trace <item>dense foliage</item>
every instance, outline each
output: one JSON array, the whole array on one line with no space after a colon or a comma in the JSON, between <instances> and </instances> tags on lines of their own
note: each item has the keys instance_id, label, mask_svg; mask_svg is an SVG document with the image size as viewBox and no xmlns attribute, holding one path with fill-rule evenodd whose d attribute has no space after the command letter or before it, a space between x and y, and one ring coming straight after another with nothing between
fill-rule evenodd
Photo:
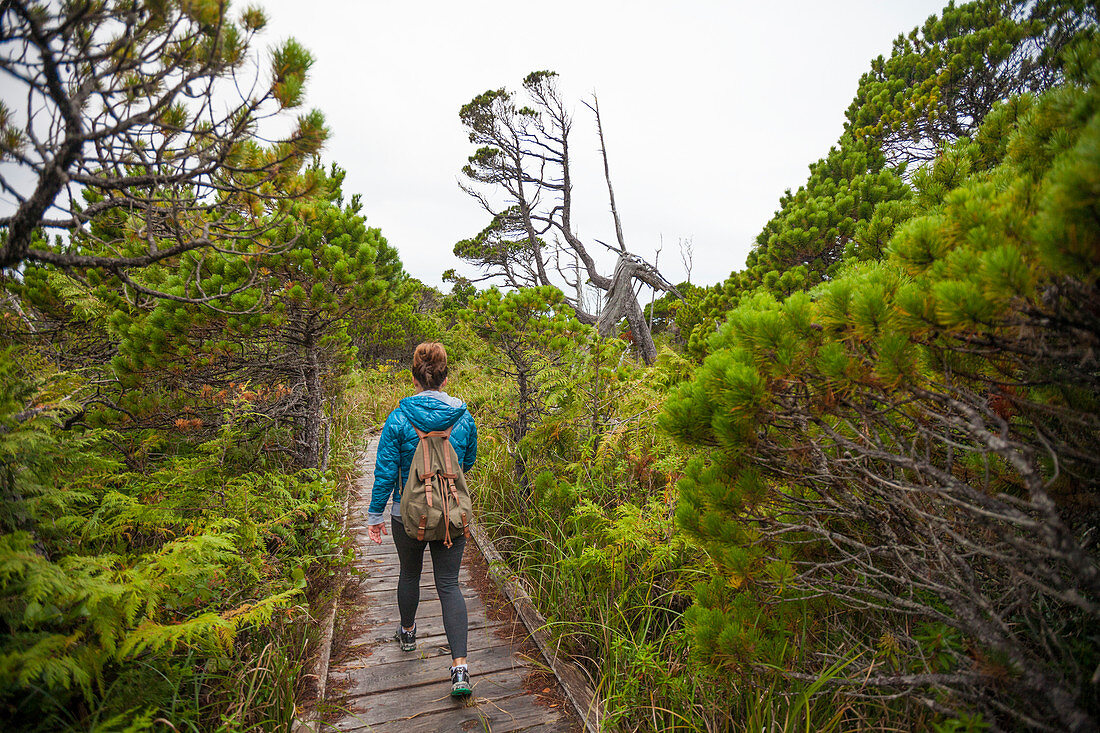
<instances>
[{"instance_id":1,"label":"dense foliage","mask_svg":"<svg viewBox=\"0 0 1100 733\"><path fill-rule=\"evenodd\" d=\"M344 554L338 503L355 449L343 394L355 364L354 337L369 320L373 334L402 309L391 307L408 292L400 262L376 230L366 228L355 201L342 206L339 169L328 174L316 167L302 173L311 178L312 197L295 203L270 235L277 242L259 263L245 263L236 253L184 258L175 266L152 265L138 276L166 293L180 293L192 283L210 291L224 288L230 295L211 303L145 296L108 275L29 267L5 281L4 336L10 345L3 353L3 548L0 552L6 638L0 687L7 720L30 729L44 716L51 727L127 724L168 716L178 726L266 729L293 717L312 635L309 604L322 602L325 581Z\"/></svg>"},{"instance_id":2,"label":"dense foliage","mask_svg":"<svg viewBox=\"0 0 1100 733\"><path fill-rule=\"evenodd\" d=\"M706 341L729 309L745 295L760 289L782 297L834 277L843 259L879 260L896 224L911 216L909 179L922 171L920 164L940 154L943 146L963 138L976 138L987 116L999 103L1047 89L1064 81L1064 61L1078 49L1084 54L1095 36L1098 18L1091 4L1066 0L1033 3L1004 0L981 0L956 7L952 3L922 26L896 38L890 58L878 57L860 80L856 96L846 113L845 132L825 157L811 165L809 178L794 194L788 190L779 202L780 208L758 236L744 268L716 287L703 299L691 337L691 350L699 357L707 352ZM976 164L985 168L1000 160L1006 130L987 125L989 143Z\"/></svg>"},{"instance_id":3,"label":"dense foliage","mask_svg":"<svg viewBox=\"0 0 1100 733\"><path fill-rule=\"evenodd\" d=\"M939 709L981 708L987 719L1018 718L1046 727L1088 731L1098 713L1091 675L1098 661L1095 645L1086 641L1098 622L1097 556L1089 537L1098 517L1097 383L1089 358L1097 336L1097 202L1100 141L1100 93L1067 86L1023 105L1001 166L973 174L939 197L935 183L971 168L980 148L961 142L937 160L917 188L926 210L898 228L881 263L857 264L821 287L780 300L760 294L732 312L701 372L668 406L668 427L688 441L711 448L689 465L677 519L723 569L688 617L698 644L723 664L748 668L767 663L813 672L849 655L857 659L850 672L867 689L937 688ZM856 628L806 632L798 645L760 654L768 628L774 634L792 611L807 620L844 610L866 610Z\"/></svg>"},{"instance_id":4,"label":"dense foliage","mask_svg":"<svg viewBox=\"0 0 1100 733\"><path fill-rule=\"evenodd\" d=\"M5 469L3 535L0 544L0 594L5 635L0 655L0 706L7 730L135 730L151 727L154 719L165 716L181 729L267 729L291 718L309 633L305 577L342 554L334 478L273 465L240 470L257 447L242 427L251 416L249 393L237 393L225 401L225 422L213 440L189 443L166 431L60 430L53 420L42 416L13 428L10 417L28 395L11 379L14 362L5 358L6 429L0 440ZM127 459L145 464L129 469Z\"/></svg>"},{"instance_id":5,"label":"dense foliage","mask_svg":"<svg viewBox=\"0 0 1100 733\"><path fill-rule=\"evenodd\" d=\"M225 0L74 0L67 2L13 0L0 7L3 42L0 66L12 95L0 104L0 161L4 168L2 189L15 200L14 211L0 217L5 235L0 244L0 268L16 267L23 261L74 267L103 267L126 279L130 269L164 261L185 252L246 248L273 223L269 218L250 216L296 195L292 182L299 165L318 150L328 134L319 111L301 114L291 132L274 145L261 145L255 139L263 120L300 107L313 57L292 39L277 46L262 65L254 41L268 20L256 6L234 14ZM130 219L130 229L89 232L89 225L104 217Z\"/></svg>"},{"instance_id":6,"label":"dense foliage","mask_svg":"<svg viewBox=\"0 0 1100 733\"><path fill-rule=\"evenodd\" d=\"M219 91L250 60L248 42L265 21L255 8L233 16L225 3L73 3L55 5L4 4L6 69L19 68L36 88L23 109L4 109L3 185L33 187L16 214L0 222L6 269L0 275L0 712L4 730L141 730L168 723L177 730L269 730L291 726L309 689L310 658L330 578L348 554L340 509L364 426L344 394L355 379L358 341L384 350L419 333L410 302L415 293L397 254L376 229L367 228L356 197L344 202L342 169L309 159L325 136L319 113L303 116L290 140L268 145L256 136L264 113L296 107L311 57L291 40L274 49L269 85L226 118L209 119ZM67 149L79 137L78 156L62 160L81 200L49 199L46 204L70 210L74 221L33 220L57 170L34 162L48 141ZM32 153L25 149L39 118L55 113L66 117ZM44 229L69 226L69 239L48 242ZM29 185L16 169L29 167L44 176Z\"/></svg>"},{"instance_id":7,"label":"dense foliage","mask_svg":"<svg viewBox=\"0 0 1100 733\"><path fill-rule=\"evenodd\" d=\"M110 158L141 134L153 142L124 150L145 174L119 180L87 173L105 160L70 159L81 202L66 201L47 174L36 185L72 218L50 223L36 202L0 223L7 268L0 276L0 710L5 730L142 730L167 722L176 730L286 730L310 695L306 670L330 578L351 550L340 531L340 505L361 435L409 393L408 348L422 339L442 339L453 358L448 391L466 400L479 425L479 462L470 478L481 521L532 595L560 644L595 680L609 730L1094 730L1100 718L1100 560L1097 538L1100 478L1100 46L1095 8L1079 1L982 0L945 10L905 36L861 78L843 136L766 224L744 269L712 289L685 283L643 308L630 284L646 266L619 241L617 274L589 283L630 306L601 320L585 312L580 264L562 268L569 294L550 285L548 254L588 254L568 220L568 115L547 71L526 79L538 109L519 107L503 89L476 98L460 114L478 149L466 174L477 184L524 183L487 229L457 250L515 287L481 290L461 278L448 296L409 279L396 249L365 222L357 196L344 200L344 172L312 157L325 134L319 113L305 115L288 140L268 145L255 136L262 109L293 109L300 101L311 56L291 41L280 45L256 105L213 129L194 123L209 97L127 117L136 132L98 148ZM70 56L81 52L60 29L84 24L88 48L108 48L119 67L143 57L161 81L218 82L239 71L263 14L229 15L224 3L72 3L51 11L5 4L23 51L5 62L26 65L43 32ZM66 97L42 82L37 104L59 115L57 146L161 88L90 65L71 68L102 85L83 128L65 117ZM22 152L19 112L0 110L1 163L50 173ZM130 29L130 51L105 43L110 30ZM554 159L547 174L530 155L542 144ZM45 229L69 226L69 239L47 243ZM160 40L176 54L146 58ZM654 338L630 342L638 323Z\"/></svg>"}]
</instances>

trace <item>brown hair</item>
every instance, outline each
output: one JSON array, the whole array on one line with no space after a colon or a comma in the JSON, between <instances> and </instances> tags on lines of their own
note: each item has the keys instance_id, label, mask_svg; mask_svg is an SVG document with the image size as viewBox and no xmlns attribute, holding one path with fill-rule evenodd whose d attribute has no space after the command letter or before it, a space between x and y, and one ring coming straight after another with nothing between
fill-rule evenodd
<instances>
[{"instance_id":1,"label":"brown hair","mask_svg":"<svg viewBox=\"0 0 1100 733\"><path fill-rule=\"evenodd\" d=\"M417 346L414 352L412 363L412 374L421 387L427 390L436 390L442 385L448 374L448 358L446 350L442 343L434 342L423 342Z\"/></svg>"}]
</instances>

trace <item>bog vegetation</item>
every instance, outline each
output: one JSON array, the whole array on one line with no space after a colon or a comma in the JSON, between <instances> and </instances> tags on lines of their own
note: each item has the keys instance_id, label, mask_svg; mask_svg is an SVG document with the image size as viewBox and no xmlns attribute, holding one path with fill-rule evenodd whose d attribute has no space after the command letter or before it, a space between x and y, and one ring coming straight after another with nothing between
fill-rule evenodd
<instances>
[{"instance_id":1,"label":"bog vegetation","mask_svg":"<svg viewBox=\"0 0 1100 733\"><path fill-rule=\"evenodd\" d=\"M1095 6L1084 2L984 0L946 9L906 35L861 78L841 137L765 224L745 267L714 287L670 283L621 236L608 156L603 161L617 243L607 246L614 268L570 224L572 108L548 71L474 98L455 120L470 132L469 192L489 210L490 226L454 247L497 288L456 277L448 295L408 278L394 249L343 190L344 171L317 158L327 133L321 112L299 110L313 57L292 40L262 54L263 11L211 2L5 2L0 67L20 89L0 106L0 181L15 206L0 217L0 713L4 730L287 730L312 691L308 674L320 615L351 551L339 521L358 446L410 386L402 361L419 340L443 340L454 362L451 383L483 427L479 464L471 478L482 521L549 620L552 632L595 681L610 730L1095 730L1100 724L1100 47ZM264 135L266 117L295 117L285 140ZM602 137L597 100L581 108ZM637 282L664 294L643 305Z\"/></svg>"}]
</instances>

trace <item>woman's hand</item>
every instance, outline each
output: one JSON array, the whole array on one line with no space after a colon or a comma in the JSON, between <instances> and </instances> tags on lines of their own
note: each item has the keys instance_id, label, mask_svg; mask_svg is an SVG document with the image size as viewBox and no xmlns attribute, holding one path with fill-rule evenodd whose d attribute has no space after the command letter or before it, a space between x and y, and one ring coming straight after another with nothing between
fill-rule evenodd
<instances>
[{"instance_id":1,"label":"woman's hand","mask_svg":"<svg viewBox=\"0 0 1100 733\"><path fill-rule=\"evenodd\" d=\"M369 539L377 544L381 544L383 535L388 534L383 523L373 524L368 526L368 535Z\"/></svg>"}]
</instances>

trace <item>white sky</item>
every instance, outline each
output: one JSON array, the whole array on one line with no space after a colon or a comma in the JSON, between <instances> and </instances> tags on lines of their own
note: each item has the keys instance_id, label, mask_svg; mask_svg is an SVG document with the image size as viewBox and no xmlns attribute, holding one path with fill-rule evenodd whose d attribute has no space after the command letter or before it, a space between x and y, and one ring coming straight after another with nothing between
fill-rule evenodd
<instances>
[{"instance_id":1,"label":"white sky","mask_svg":"<svg viewBox=\"0 0 1100 733\"><path fill-rule=\"evenodd\" d=\"M403 2L396 0L259 0L271 22L259 40L267 46L292 35L315 55L306 105L323 111L332 135L322 158L346 168L345 194L362 193L365 215L399 251L407 271L427 284L441 286L441 273L453 267L470 276L476 272L451 254L454 243L483 229L489 218L456 182L472 148L458 120L458 109L480 92L504 86L515 91L528 71L557 70L565 97L574 101L578 223L582 237L614 241L591 116L579 99L598 92L615 190L628 247L652 261L661 236L666 244L658 265L673 283L685 279L676 240L691 237L695 244L693 283L712 285L742 266L755 237L773 213L784 190L802 185L809 164L824 155L842 132L843 115L871 58L889 52L893 39L939 11L946 0L789 0L782 2L563 0L542 3L494 0Z\"/></svg>"}]
</instances>

